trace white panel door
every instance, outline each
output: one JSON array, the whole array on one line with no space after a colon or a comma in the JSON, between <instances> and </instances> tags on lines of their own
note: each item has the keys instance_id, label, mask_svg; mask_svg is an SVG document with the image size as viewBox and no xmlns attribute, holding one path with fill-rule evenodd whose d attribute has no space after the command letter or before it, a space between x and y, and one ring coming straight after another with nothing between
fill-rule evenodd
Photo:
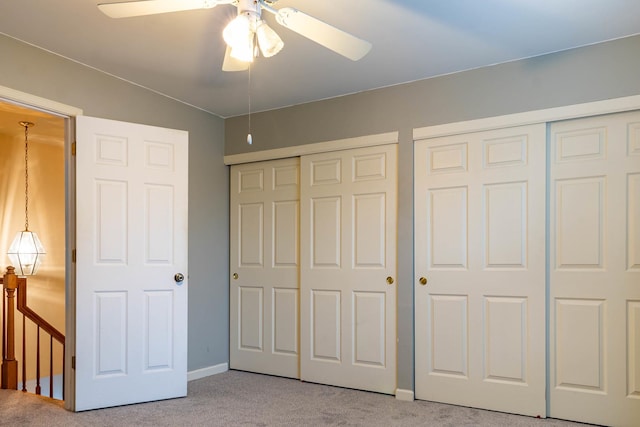
<instances>
[{"instance_id":1,"label":"white panel door","mask_svg":"<svg viewBox=\"0 0 640 427\"><path fill-rule=\"evenodd\" d=\"M553 123L551 127L550 136L551 179L550 190L550 416L598 424L622 426L640 426L640 111Z\"/></svg>"},{"instance_id":2,"label":"white panel door","mask_svg":"<svg viewBox=\"0 0 640 427\"><path fill-rule=\"evenodd\" d=\"M81 116L77 118L76 176L77 218L76 344L75 399L77 411L184 396L187 392L187 274L188 132ZM181 282L173 277L178 273L185 276Z\"/></svg>"},{"instance_id":3,"label":"white panel door","mask_svg":"<svg viewBox=\"0 0 640 427\"><path fill-rule=\"evenodd\" d=\"M298 287L299 257L299 158L231 166L230 212L230 348L230 367L236 369L299 378L299 291Z\"/></svg>"},{"instance_id":4,"label":"white panel door","mask_svg":"<svg viewBox=\"0 0 640 427\"><path fill-rule=\"evenodd\" d=\"M394 394L396 386L396 286L394 282L396 276L397 192L397 145L389 145L304 156L301 161L301 380Z\"/></svg>"},{"instance_id":5,"label":"white panel door","mask_svg":"<svg viewBox=\"0 0 640 427\"><path fill-rule=\"evenodd\" d=\"M545 416L545 125L534 125L423 140L415 142L415 201L415 387L415 398L536 416Z\"/></svg>"}]
</instances>

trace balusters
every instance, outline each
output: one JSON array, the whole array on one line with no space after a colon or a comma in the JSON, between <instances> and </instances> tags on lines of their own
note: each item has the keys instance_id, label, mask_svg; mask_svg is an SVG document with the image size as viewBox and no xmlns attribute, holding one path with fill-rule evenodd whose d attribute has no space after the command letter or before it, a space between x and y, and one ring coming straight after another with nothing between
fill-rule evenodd
<instances>
[{"instance_id":1,"label":"balusters","mask_svg":"<svg viewBox=\"0 0 640 427\"><path fill-rule=\"evenodd\" d=\"M53 399L53 384L54 380L53 369L53 338L54 337L50 336L50 355L49 364L50 368L49 377L50 378L49 385L49 397Z\"/></svg>"},{"instance_id":2,"label":"balusters","mask_svg":"<svg viewBox=\"0 0 640 427\"><path fill-rule=\"evenodd\" d=\"M27 393L26 382L27 359L26 357L26 316L23 315L22 318L22 371L22 391Z\"/></svg>"},{"instance_id":3,"label":"balusters","mask_svg":"<svg viewBox=\"0 0 640 427\"><path fill-rule=\"evenodd\" d=\"M37 329L36 348L37 346L36 355L36 393L37 395L41 395L40 377L40 359L41 361L40 352L40 326L38 326Z\"/></svg>"}]
</instances>

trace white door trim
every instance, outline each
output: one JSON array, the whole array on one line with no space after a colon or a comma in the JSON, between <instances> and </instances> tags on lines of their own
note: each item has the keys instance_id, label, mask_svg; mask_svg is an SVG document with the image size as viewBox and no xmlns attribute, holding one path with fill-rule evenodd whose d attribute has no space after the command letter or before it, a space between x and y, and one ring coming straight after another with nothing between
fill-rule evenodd
<instances>
[{"instance_id":1,"label":"white door trim","mask_svg":"<svg viewBox=\"0 0 640 427\"><path fill-rule=\"evenodd\" d=\"M398 137L399 131L385 133L368 135L350 138L315 143L275 149L228 155L224 156L224 164L229 165L269 160L281 159L291 157L300 157L304 155L315 154L349 149L391 144L397 144L399 141Z\"/></svg>"},{"instance_id":2,"label":"white door trim","mask_svg":"<svg viewBox=\"0 0 640 427\"><path fill-rule=\"evenodd\" d=\"M67 308L65 319L65 358L64 362L65 370L65 396L64 405L67 410L75 410L75 372L72 368L72 358L75 354L75 271L70 254L75 245L75 187L70 183L75 183L75 163L72 159L71 150L71 145L75 137L75 127L72 123L76 116L83 115L83 110L78 108L0 85L0 99L19 104L27 108L46 111L66 118L65 129L64 145L65 155L65 179L67 183L65 187L65 206L66 216L65 225L66 229L65 268L67 272L65 287L65 303Z\"/></svg>"},{"instance_id":3,"label":"white door trim","mask_svg":"<svg viewBox=\"0 0 640 427\"><path fill-rule=\"evenodd\" d=\"M22 104L27 107L43 109L48 112L71 117L84 114L82 110L75 107L64 104L12 89L4 86L0 86L0 98L2 98Z\"/></svg>"},{"instance_id":4,"label":"white door trim","mask_svg":"<svg viewBox=\"0 0 640 427\"><path fill-rule=\"evenodd\" d=\"M539 123L556 121L596 115L628 111L640 109L640 95L631 96L551 108L473 120L457 122L418 128L414 128L413 133L414 142L418 140L464 133Z\"/></svg>"}]
</instances>

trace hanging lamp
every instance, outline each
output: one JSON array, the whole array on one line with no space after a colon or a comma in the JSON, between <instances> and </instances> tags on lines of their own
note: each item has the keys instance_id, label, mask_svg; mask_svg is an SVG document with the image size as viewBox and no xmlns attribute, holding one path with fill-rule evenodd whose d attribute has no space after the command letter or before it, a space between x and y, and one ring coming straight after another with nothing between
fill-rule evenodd
<instances>
[{"instance_id":1,"label":"hanging lamp","mask_svg":"<svg viewBox=\"0 0 640 427\"><path fill-rule=\"evenodd\" d=\"M28 191L29 187L28 164L28 128L34 126L34 123L22 121L18 123L24 127L25 133L25 230L17 233L8 250L8 255L11 262L16 269L16 273L21 276L35 275L46 253L42 244L36 233L29 230L28 209Z\"/></svg>"}]
</instances>

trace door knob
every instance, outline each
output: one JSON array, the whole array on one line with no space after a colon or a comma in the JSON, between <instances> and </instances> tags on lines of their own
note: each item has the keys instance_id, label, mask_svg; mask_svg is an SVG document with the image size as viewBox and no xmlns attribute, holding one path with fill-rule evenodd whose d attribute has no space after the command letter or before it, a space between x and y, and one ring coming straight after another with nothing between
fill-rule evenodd
<instances>
[{"instance_id":1,"label":"door knob","mask_svg":"<svg viewBox=\"0 0 640 427\"><path fill-rule=\"evenodd\" d=\"M427 279L424 277L420 277L419 281L422 286L423 284L423 286L427 284Z\"/></svg>"},{"instance_id":2,"label":"door knob","mask_svg":"<svg viewBox=\"0 0 640 427\"><path fill-rule=\"evenodd\" d=\"M239 276L238 275L237 273L233 273L233 276L232 276L234 280L237 280Z\"/></svg>"},{"instance_id":3,"label":"door knob","mask_svg":"<svg viewBox=\"0 0 640 427\"><path fill-rule=\"evenodd\" d=\"M387 283L390 285L394 283L394 279L390 276L389 275L386 279Z\"/></svg>"},{"instance_id":4,"label":"door knob","mask_svg":"<svg viewBox=\"0 0 640 427\"><path fill-rule=\"evenodd\" d=\"M174 276L174 280L176 283L180 283L184 281L184 275L181 273L176 273Z\"/></svg>"}]
</instances>

